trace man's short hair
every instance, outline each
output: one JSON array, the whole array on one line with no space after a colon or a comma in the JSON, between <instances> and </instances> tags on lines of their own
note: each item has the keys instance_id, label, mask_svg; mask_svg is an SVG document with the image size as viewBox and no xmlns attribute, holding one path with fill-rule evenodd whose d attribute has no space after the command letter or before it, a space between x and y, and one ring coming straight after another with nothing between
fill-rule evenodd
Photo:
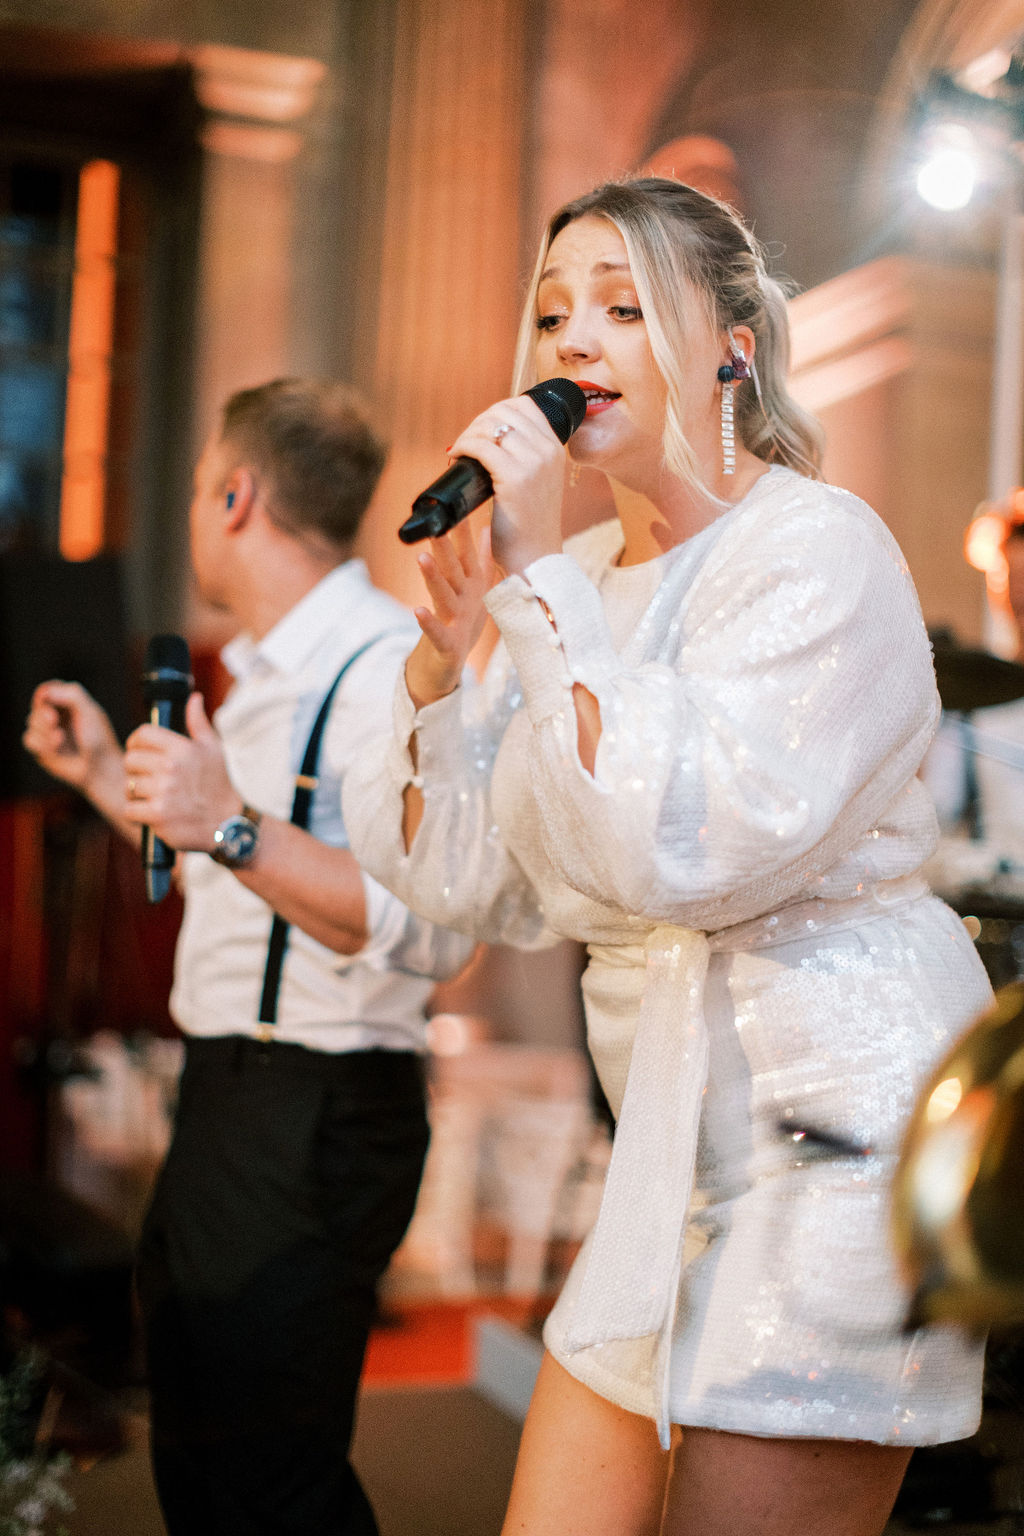
<instances>
[{"instance_id":1,"label":"man's short hair","mask_svg":"<svg viewBox=\"0 0 1024 1536\"><path fill-rule=\"evenodd\" d=\"M340 383L317 379L282 378L233 394L222 411L221 440L238 450L239 460L251 465L262 481L270 517L280 527L300 538L304 533L317 535L340 549L351 542L373 494L387 457L387 446L371 424L367 407L353 390Z\"/></svg>"}]
</instances>

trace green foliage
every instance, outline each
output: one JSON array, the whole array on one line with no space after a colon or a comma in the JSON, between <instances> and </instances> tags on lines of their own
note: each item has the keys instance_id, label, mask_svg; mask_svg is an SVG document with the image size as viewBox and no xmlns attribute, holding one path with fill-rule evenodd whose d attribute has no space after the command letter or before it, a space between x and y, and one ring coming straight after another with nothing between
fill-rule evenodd
<instances>
[{"instance_id":1,"label":"green foliage","mask_svg":"<svg viewBox=\"0 0 1024 1536\"><path fill-rule=\"evenodd\" d=\"M6 1375L0 1375L0 1536L66 1536L66 1527L48 1524L53 1514L69 1511L74 1505L62 1482L71 1464L67 1455L53 1455L35 1444L35 1431L44 1390L41 1358L38 1352L27 1350L19 1354Z\"/></svg>"}]
</instances>

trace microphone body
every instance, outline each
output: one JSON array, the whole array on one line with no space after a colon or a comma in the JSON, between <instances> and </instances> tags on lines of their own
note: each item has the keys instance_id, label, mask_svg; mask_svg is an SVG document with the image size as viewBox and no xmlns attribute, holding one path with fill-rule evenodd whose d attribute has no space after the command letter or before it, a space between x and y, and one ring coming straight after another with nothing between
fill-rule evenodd
<instances>
[{"instance_id":1,"label":"microphone body","mask_svg":"<svg viewBox=\"0 0 1024 1536\"><path fill-rule=\"evenodd\" d=\"M486 469L475 459L461 456L412 503L412 516L399 528L399 538L406 543L413 543L427 537L440 537L493 495L493 483ZM538 406L561 443L565 444L585 418L587 403L585 393L572 381L561 377L544 381L525 392Z\"/></svg>"},{"instance_id":2,"label":"microphone body","mask_svg":"<svg viewBox=\"0 0 1024 1536\"><path fill-rule=\"evenodd\" d=\"M158 635L152 637L147 648L142 683L148 722L186 735L185 706L194 686L187 642L179 635ZM151 904L161 901L169 891L177 852L153 834L149 826L142 826L142 863L145 877L147 898Z\"/></svg>"}]
</instances>

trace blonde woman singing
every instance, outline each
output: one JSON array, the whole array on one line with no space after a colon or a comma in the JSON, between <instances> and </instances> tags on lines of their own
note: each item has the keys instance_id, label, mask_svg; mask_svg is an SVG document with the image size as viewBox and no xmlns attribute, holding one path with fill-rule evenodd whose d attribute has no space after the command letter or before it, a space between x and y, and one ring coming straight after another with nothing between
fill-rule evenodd
<instances>
[{"instance_id":1,"label":"blonde woman singing","mask_svg":"<svg viewBox=\"0 0 1024 1536\"><path fill-rule=\"evenodd\" d=\"M930 1065L989 998L988 982L959 920L929 892L918 872L937 838L933 808L916 774L939 714L929 647L907 565L883 524L856 496L820 483L818 429L786 393L787 335L783 295L731 209L671 179L607 185L559 210L547 229L523 321L515 388L562 375L585 389L588 411L567 452L610 478L619 517L568 542L561 537L565 452L530 399L519 394L479 414L450 450L480 460L495 481L491 557L462 526L420 558L431 599L397 699L395 731L349 780L345 816L359 860L417 911L482 939L535 947L565 934L589 945L584 988L590 1049L619 1124L600 1216L547 1323L545 1357L528 1417L505 1530L511 1536L875 1536L883 1529L912 1446L970 1435L980 1410L981 1349L950 1329L902 1332L907 1302L887 1244L887 1192L903 1125ZM462 670L487 608L502 634L482 687L470 688Z\"/></svg>"}]
</instances>

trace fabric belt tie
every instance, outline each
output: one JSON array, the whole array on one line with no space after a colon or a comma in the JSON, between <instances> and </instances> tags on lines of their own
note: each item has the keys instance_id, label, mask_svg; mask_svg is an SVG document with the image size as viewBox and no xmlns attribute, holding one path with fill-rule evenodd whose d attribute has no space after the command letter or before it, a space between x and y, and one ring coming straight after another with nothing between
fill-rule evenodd
<instances>
[{"instance_id":1,"label":"fabric belt tie","mask_svg":"<svg viewBox=\"0 0 1024 1536\"><path fill-rule=\"evenodd\" d=\"M705 933L662 924L645 938L646 978L623 1102L590 1253L566 1342L570 1353L616 1340L657 1336L654 1413L662 1446L669 1448L669 1366L683 1244L691 1199L702 1098L708 1073L708 1037L702 998L711 949Z\"/></svg>"},{"instance_id":2,"label":"fabric belt tie","mask_svg":"<svg viewBox=\"0 0 1024 1536\"><path fill-rule=\"evenodd\" d=\"M652 1412L663 1448L669 1449L671 1426L669 1415L670 1361L685 1238L691 1204L702 1103L709 1067L709 1040L704 1008L705 985L711 952L757 949L859 925L929 894L926 882L917 874L885 881L845 901L812 900L711 934L667 924L652 929L643 944L644 986L623 1099L597 1222L565 1343L570 1354L619 1340L655 1339Z\"/></svg>"}]
</instances>

